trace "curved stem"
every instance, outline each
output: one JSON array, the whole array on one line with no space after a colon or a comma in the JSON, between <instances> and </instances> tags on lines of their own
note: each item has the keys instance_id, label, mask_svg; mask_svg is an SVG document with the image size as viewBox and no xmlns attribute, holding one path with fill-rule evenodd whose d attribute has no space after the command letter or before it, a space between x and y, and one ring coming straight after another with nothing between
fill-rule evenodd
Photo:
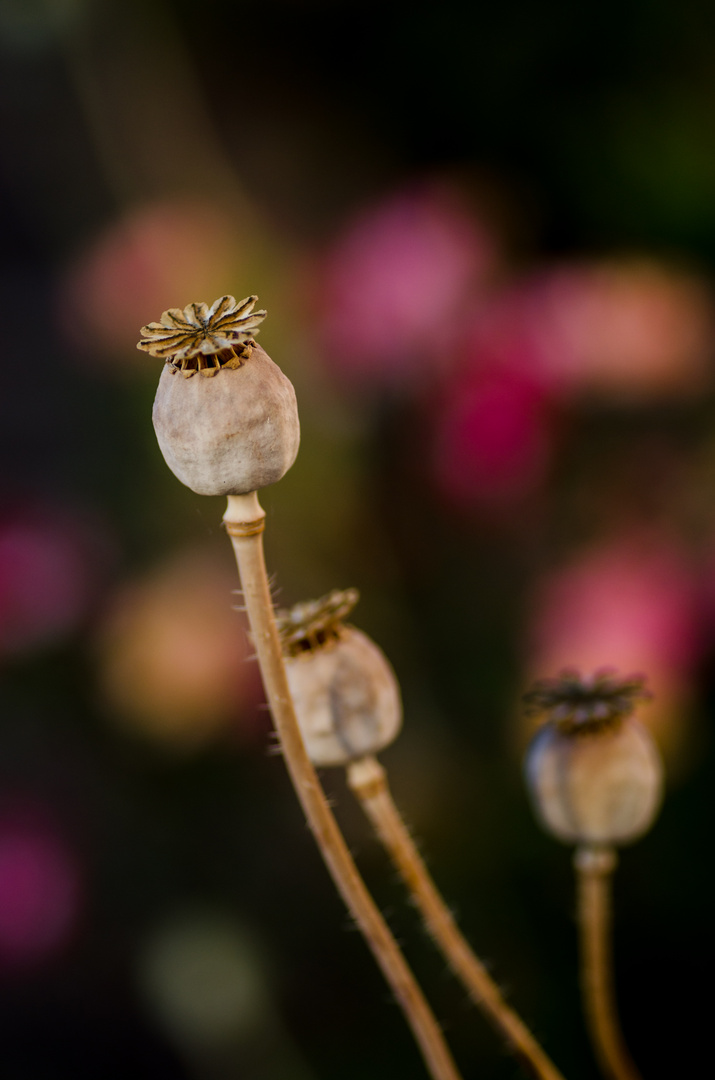
<instances>
[{"instance_id":1,"label":"curved stem","mask_svg":"<svg viewBox=\"0 0 715 1080\"><path fill-rule=\"evenodd\" d=\"M578 901L578 920L580 940L580 973L583 1004L588 1027L595 1054L604 1075L609 1080L641 1080L640 1074L631 1059L623 1039L618 1019L614 993L611 933L612 915L611 908L612 876L617 860L615 851L609 847L585 846L577 849L574 860L577 879Z\"/></svg>"},{"instance_id":2,"label":"curved stem","mask_svg":"<svg viewBox=\"0 0 715 1080\"><path fill-rule=\"evenodd\" d=\"M231 537L238 565L246 607L266 693L289 773L313 834L338 890L364 936L407 1019L432 1077L436 1080L460 1080L459 1074L436 1021L415 979L389 929L365 887L327 802L313 766L306 753L290 695L273 612L263 553L262 534L265 515L255 493L243 496L229 496L224 523Z\"/></svg>"},{"instance_id":3,"label":"curved stem","mask_svg":"<svg viewBox=\"0 0 715 1080\"><path fill-rule=\"evenodd\" d=\"M516 1012L507 1005L498 987L464 938L429 873L391 796L385 771L374 757L366 757L347 766L348 784L355 793L379 838L399 872L425 922L429 932L444 955L455 975L461 980L475 1005L481 1008L495 1028L500 1032L531 1075L541 1080L563 1080L562 1075L550 1060Z\"/></svg>"}]
</instances>

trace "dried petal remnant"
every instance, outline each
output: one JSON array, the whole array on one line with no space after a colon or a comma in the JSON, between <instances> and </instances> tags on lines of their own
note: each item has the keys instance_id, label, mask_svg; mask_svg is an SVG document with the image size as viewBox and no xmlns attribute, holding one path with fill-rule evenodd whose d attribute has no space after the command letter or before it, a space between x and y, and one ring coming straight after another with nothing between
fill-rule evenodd
<instances>
[{"instance_id":1,"label":"dried petal remnant","mask_svg":"<svg viewBox=\"0 0 715 1080\"><path fill-rule=\"evenodd\" d=\"M250 296L237 303L233 296L225 295L214 302L210 308L204 303L192 302L183 309L171 308L162 314L160 322L152 322L140 329L144 339L137 344L137 348L178 367L188 375L197 370L212 374L222 366L236 367L240 365L241 358L266 315L265 310L253 311L258 296ZM214 366L209 367L206 359L209 355Z\"/></svg>"},{"instance_id":2,"label":"dried petal remnant","mask_svg":"<svg viewBox=\"0 0 715 1080\"><path fill-rule=\"evenodd\" d=\"M565 670L556 678L539 680L524 697L527 715L541 715L564 731L590 731L616 723L632 713L638 701L649 699L651 695L645 687L645 681L642 676L634 675L623 677L611 670L604 668L589 676L583 676L576 670Z\"/></svg>"},{"instance_id":3,"label":"dried petal remnant","mask_svg":"<svg viewBox=\"0 0 715 1080\"><path fill-rule=\"evenodd\" d=\"M344 621L359 600L359 593L355 588L344 590L334 590L320 599L298 603L291 608L276 611L276 620L284 656L298 656L305 652L313 651L329 643L340 639Z\"/></svg>"}]
</instances>

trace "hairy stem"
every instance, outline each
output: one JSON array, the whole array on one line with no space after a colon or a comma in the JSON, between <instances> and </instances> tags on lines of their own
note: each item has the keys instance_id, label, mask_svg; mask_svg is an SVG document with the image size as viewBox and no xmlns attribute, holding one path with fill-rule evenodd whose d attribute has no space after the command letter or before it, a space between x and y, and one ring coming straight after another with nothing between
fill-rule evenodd
<instances>
[{"instance_id":1,"label":"hairy stem","mask_svg":"<svg viewBox=\"0 0 715 1080\"><path fill-rule=\"evenodd\" d=\"M611 931L612 915L611 910L612 876L617 861L615 851L608 847L583 846L577 849L574 860L577 879L580 946L580 978L585 1015L594 1051L604 1076L611 1080L641 1080L640 1074L631 1059L622 1036L618 1019L614 993Z\"/></svg>"},{"instance_id":2,"label":"hairy stem","mask_svg":"<svg viewBox=\"0 0 715 1080\"><path fill-rule=\"evenodd\" d=\"M461 1080L436 1020L389 929L364 885L325 797L314 768L305 751L286 678L264 561L262 535L265 515L255 493L243 496L229 496L224 522L234 547L251 630L274 723L289 773L313 834L338 890L364 936L407 1019L431 1075L436 1080Z\"/></svg>"},{"instance_id":3,"label":"hairy stem","mask_svg":"<svg viewBox=\"0 0 715 1080\"><path fill-rule=\"evenodd\" d=\"M485 1014L532 1076L542 1080L563 1080L562 1075L550 1060L515 1011L507 1005L499 989L463 936L430 875L391 796L385 771L374 757L366 757L349 765L347 771L349 785L355 793L380 840L399 872L425 922L427 928L456 976L461 980L472 1000Z\"/></svg>"}]
</instances>

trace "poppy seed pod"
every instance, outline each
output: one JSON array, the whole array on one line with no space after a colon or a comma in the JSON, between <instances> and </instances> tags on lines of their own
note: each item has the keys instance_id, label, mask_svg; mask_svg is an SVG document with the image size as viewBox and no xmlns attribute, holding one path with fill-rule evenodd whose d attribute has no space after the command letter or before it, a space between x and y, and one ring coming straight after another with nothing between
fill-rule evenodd
<instances>
[{"instance_id":1,"label":"poppy seed pod","mask_svg":"<svg viewBox=\"0 0 715 1080\"><path fill-rule=\"evenodd\" d=\"M252 310L257 298L249 297L237 304L232 296L223 296L212 305L194 304L164 312L160 321L142 328L143 339L137 347L166 360L153 406L153 421L161 452L175 476L199 495L243 495L278 481L292 465L298 452L300 432L295 392L289 380L252 337L266 312Z\"/></svg>"},{"instance_id":2,"label":"poppy seed pod","mask_svg":"<svg viewBox=\"0 0 715 1080\"><path fill-rule=\"evenodd\" d=\"M297 605L290 610L278 612L277 617L288 681L297 717L309 756L315 766L338 766L377 752L393 741L401 729L402 713L399 689L393 670L381 650L363 633L342 621L358 600L357 590L333 591L320 600Z\"/></svg>"},{"instance_id":3,"label":"poppy seed pod","mask_svg":"<svg viewBox=\"0 0 715 1080\"><path fill-rule=\"evenodd\" d=\"M525 698L532 712L546 713L547 721L536 734L528 750L525 765L526 778L534 809L543 826L560 840L581 845L621 845L635 840L650 828L662 800L662 766L657 748L648 731L630 715L638 698L646 697L640 678L619 679L609 672L599 672L587 679L574 672L565 672L559 679L541 681Z\"/></svg>"}]
</instances>

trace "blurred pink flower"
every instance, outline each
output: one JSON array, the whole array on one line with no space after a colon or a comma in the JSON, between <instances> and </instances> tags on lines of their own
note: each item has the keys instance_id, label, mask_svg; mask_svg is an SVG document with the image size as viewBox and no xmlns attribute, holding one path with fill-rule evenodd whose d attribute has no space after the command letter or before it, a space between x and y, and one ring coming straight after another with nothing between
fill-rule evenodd
<instances>
[{"instance_id":1,"label":"blurred pink flower","mask_svg":"<svg viewBox=\"0 0 715 1080\"><path fill-rule=\"evenodd\" d=\"M551 438L541 390L523 374L515 370L499 369L473 373L452 382L446 399L438 409L432 451L433 478L438 490L455 503L468 506L503 507L518 501L535 488L543 478L549 462Z\"/></svg>"},{"instance_id":2,"label":"blurred pink flower","mask_svg":"<svg viewBox=\"0 0 715 1080\"><path fill-rule=\"evenodd\" d=\"M234 263L243 247L237 221L220 206L201 199L174 199L143 206L112 223L89 244L67 271L62 285L60 303L61 317L68 335L87 350L93 347L102 351L125 355L128 364L141 359L135 348L138 329L164 309L183 305L193 300L208 301L229 291L235 280Z\"/></svg>"},{"instance_id":3,"label":"blurred pink flower","mask_svg":"<svg viewBox=\"0 0 715 1080\"><path fill-rule=\"evenodd\" d=\"M543 378L561 393L585 392L607 398L639 401L677 394L686 395L699 393L712 381L715 325L711 298L704 282L693 274L671 268L652 259L572 263L537 275L521 289L522 325L529 327L534 358Z\"/></svg>"},{"instance_id":4,"label":"blurred pink flower","mask_svg":"<svg viewBox=\"0 0 715 1080\"><path fill-rule=\"evenodd\" d=\"M482 283L495 263L495 241L486 227L467 207L465 199L446 185L433 184L401 192L359 213L337 238L324 266L318 331L330 365L343 377L360 384L382 387L414 382L426 364L444 364L444 352L438 346L451 335L450 324L473 289Z\"/></svg>"},{"instance_id":5,"label":"blurred pink flower","mask_svg":"<svg viewBox=\"0 0 715 1080\"><path fill-rule=\"evenodd\" d=\"M688 696L690 679L701 648L693 573L683 551L667 536L635 531L587 549L540 581L533 598L527 632L530 673L537 677L550 677L569 667L588 673L604 667L613 667L623 674L644 674L655 698L642 712L664 744L677 747L682 736L684 702Z\"/></svg>"},{"instance_id":6,"label":"blurred pink flower","mask_svg":"<svg viewBox=\"0 0 715 1080\"><path fill-rule=\"evenodd\" d=\"M94 602L111 553L105 529L88 515L67 509L46 505L24 508L0 521L0 655L21 654L56 641L75 630Z\"/></svg>"},{"instance_id":7,"label":"blurred pink flower","mask_svg":"<svg viewBox=\"0 0 715 1080\"><path fill-rule=\"evenodd\" d=\"M697 394L712 381L715 347L715 321L712 300L704 280L654 260L572 262L542 269L491 294L483 294L472 318L462 331L462 363L470 368L501 367L525 372L552 396L563 397L587 394L611 400L646 401L676 394Z\"/></svg>"},{"instance_id":8,"label":"blurred pink flower","mask_svg":"<svg viewBox=\"0 0 715 1080\"><path fill-rule=\"evenodd\" d=\"M65 943L74 929L82 900L81 869L76 857L60 834L32 813L27 817L6 812L0 818L0 961L15 967L35 963L55 951Z\"/></svg>"}]
</instances>

